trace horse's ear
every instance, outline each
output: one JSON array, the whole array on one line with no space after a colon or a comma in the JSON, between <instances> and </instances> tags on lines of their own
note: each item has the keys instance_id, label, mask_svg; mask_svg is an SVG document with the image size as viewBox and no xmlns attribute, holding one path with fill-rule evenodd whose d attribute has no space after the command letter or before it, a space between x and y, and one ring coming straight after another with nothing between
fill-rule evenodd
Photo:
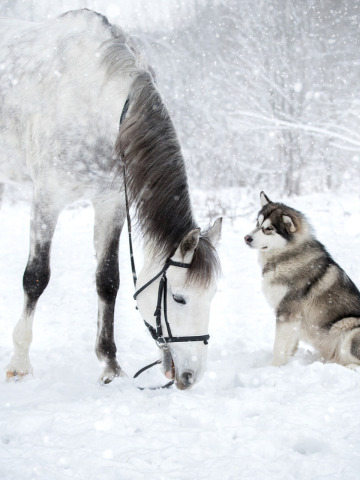
<instances>
[{"instance_id":1,"label":"horse's ear","mask_svg":"<svg viewBox=\"0 0 360 480\"><path fill-rule=\"evenodd\" d=\"M263 207L268 204L273 202L269 199L263 191L260 194L260 198L262 208Z\"/></svg>"},{"instance_id":2,"label":"horse's ear","mask_svg":"<svg viewBox=\"0 0 360 480\"><path fill-rule=\"evenodd\" d=\"M213 246L217 245L221 237L222 223L222 217L219 217L214 223L212 227L206 232L206 235L210 240Z\"/></svg>"},{"instance_id":3,"label":"horse's ear","mask_svg":"<svg viewBox=\"0 0 360 480\"><path fill-rule=\"evenodd\" d=\"M177 258L184 262L191 263L193 256L195 250L198 244L200 236L200 227L192 230L187 234L184 237L180 243L174 255L174 258Z\"/></svg>"},{"instance_id":4,"label":"horse's ear","mask_svg":"<svg viewBox=\"0 0 360 480\"><path fill-rule=\"evenodd\" d=\"M199 241L200 235L200 228L196 228L196 229L191 230L182 240L179 246L180 252L183 257L193 252L197 246Z\"/></svg>"}]
</instances>

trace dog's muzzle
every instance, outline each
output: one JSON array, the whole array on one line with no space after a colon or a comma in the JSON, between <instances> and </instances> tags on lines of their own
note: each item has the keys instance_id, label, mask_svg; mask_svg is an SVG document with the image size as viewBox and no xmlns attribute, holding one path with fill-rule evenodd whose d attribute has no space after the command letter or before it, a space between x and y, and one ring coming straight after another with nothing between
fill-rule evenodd
<instances>
[{"instance_id":1,"label":"dog's muzzle","mask_svg":"<svg viewBox=\"0 0 360 480\"><path fill-rule=\"evenodd\" d=\"M244 238L246 244L251 246L251 245L253 241L253 237L250 235L246 235Z\"/></svg>"}]
</instances>

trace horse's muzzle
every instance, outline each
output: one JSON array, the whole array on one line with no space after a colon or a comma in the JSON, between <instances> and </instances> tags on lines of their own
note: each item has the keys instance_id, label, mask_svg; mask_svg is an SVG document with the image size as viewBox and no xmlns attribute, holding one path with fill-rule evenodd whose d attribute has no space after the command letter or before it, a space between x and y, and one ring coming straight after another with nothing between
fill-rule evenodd
<instances>
[{"instance_id":1,"label":"horse's muzzle","mask_svg":"<svg viewBox=\"0 0 360 480\"><path fill-rule=\"evenodd\" d=\"M163 372L167 378L175 380L175 386L180 390L185 390L191 388L196 382L196 374L193 370L188 370L181 372L177 372L175 366L174 362L173 357L169 348L165 347L166 348L162 348L162 366Z\"/></svg>"},{"instance_id":2,"label":"horse's muzzle","mask_svg":"<svg viewBox=\"0 0 360 480\"><path fill-rule=\"evenodd\" d=\"M180 376L176 378L175 384L177 388L181 390L185 390L190 388L194 385L195 381L195 376L193 372L189 371L184 371Z\"/></svg>"}]
</instances>

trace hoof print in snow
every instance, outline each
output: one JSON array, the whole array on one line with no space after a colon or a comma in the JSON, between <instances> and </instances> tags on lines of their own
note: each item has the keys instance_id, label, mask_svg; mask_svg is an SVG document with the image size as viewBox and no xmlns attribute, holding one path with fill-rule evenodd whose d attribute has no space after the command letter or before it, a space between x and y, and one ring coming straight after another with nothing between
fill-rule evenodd
<instances>
[{"instance_id":1,"label":"hoof print in snow","mask_svg":"<svg viewBox=\"0 0 360 480\"><path fill-rule=\"evenodd\" d=\"M315 439L311 438L306 438L299 440L293 447L296 452L302 455L311 455L323 451L325 446L324 444L325 443L320 440Z\"/></svg>"}]
</instances>

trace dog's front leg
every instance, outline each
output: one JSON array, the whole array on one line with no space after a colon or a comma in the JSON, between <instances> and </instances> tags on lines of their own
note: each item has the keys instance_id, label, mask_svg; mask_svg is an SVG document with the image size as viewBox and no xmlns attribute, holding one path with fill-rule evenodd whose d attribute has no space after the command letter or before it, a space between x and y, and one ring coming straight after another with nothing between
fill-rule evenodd
<instances>
[{"instance_id":1,"label":"dog's front leg","mask_svg":"<svg viewBox=\"0 0 360 480\"><path fill-rule=\"evenodd\" d=\"M276 322L276 331L273 352L272 366L280 366L285 364L289 361L290 356L294 354L297 348L299 340L300 332L300 321L294 321L286 319L279 317Z\"/></svg>"}]
</instances>

